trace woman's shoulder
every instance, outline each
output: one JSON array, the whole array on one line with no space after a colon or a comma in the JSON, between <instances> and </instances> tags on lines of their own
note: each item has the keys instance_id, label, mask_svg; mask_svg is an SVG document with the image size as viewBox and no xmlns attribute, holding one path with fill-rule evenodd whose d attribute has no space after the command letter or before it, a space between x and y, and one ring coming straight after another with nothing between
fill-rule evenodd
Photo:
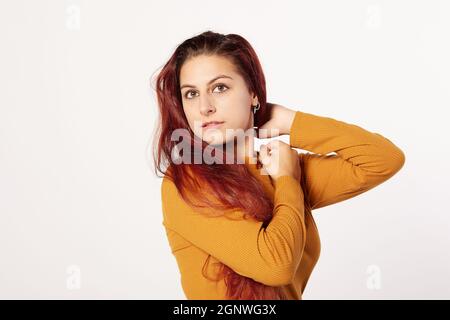
<instances>
[{"instance_id":1,"label":"woman's shoulder","mask_svg":"<svg viewBox=\"0 0 450 320\"><path fill-rule=\"evenodd\" d=\"M167 168L163 177L161 185L161 192L166 194L170 193L172 196L176 195L180 195L178 188L179 184L180 185L188 186L186 193L189 193L190 189L195 186L201 189L205 187L203 183L198 179L195 176L192 170L189 166L184 166L182 170L175 170L176 164L170 164Z\"/></svg>"}]
</instances>

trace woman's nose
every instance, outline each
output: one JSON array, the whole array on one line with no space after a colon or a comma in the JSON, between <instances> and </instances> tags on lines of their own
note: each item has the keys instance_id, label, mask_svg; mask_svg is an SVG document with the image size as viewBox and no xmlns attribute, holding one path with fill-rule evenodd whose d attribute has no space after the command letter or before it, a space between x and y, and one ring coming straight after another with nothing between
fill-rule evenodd
<instances>
[{"instance_id":1,"label":"woman's nose","mask_svg":"<svg viewBox=\"0 0 450 320\"><path fill-rule=\"evenodd\" d=\"M213 99L207 96L204 96L204 97L200 99L200 112L205 115L215 111L215 108L213 104Z\"/></svg>"}]
</instances>

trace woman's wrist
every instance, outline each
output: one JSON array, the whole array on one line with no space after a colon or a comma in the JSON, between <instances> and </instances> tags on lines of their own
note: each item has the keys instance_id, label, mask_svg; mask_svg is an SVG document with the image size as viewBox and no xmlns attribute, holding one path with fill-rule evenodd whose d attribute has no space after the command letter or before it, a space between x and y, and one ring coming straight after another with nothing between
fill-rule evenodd
<instances>
[{"instance_id":1,"label":"woman's wrist","mask_svg":"<svg viewBox=\"0 0 450 320\"><path fill-rule=\"evenodd\" d=\"M259 132L258 138L267 138L274 137L280 135L289 135L291 130L292 125L297 111L278 104L268 103L267 104L271 114L270 120L263 124L259 129L260 130L267 129L268 132ZM277 133L270 132L276 129Z\"/></svg>"},{"instance_id":2,"label":"woman's wrist","mask_svg":"<svg viewBox=\"0 0 450 320\"><path fill-rule=\"evenodd\" d=\"M289 136L291 129L296 113L296 111L294 110L288 109L286 112L286 118L284 122L285 123L284 134L288 134Z\"/></svg>"}]
</instances>

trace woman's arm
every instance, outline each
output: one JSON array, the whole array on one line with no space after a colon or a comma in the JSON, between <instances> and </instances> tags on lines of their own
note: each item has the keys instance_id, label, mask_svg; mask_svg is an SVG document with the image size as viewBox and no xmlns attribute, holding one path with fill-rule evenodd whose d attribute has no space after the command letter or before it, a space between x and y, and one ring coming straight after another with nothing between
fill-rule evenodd
<instances>
[{"instance_id":1,"label":"woman's arm","mask_svg":"<svg viewBox=\"0 0 450 320\"><path fill-rule=\"evenodd\" d=\"M163 215L163 223L165 227L177 233L188 241L216 258L240 274L270 286L279 286L291 283L304 250L306 233L304 218L304 201L303 192L297 180L289 175L279 176L275 181L274 206L273 216L269 224L264 228L263 223L252 219L244 219L238 220L226 218L225 216L211 217L198 212L187 204L178 193L175 184L169 179L165 177L162 182L161 191Z\"/></svg>"},{"instance_id":2,"label":"woman's arm","mask_svg":"<svg viewBox=\"0 0 450 320\"><path fill-rule=\"evenodd\" d=\"M405 156L401 149L380 134L368 131L356 125L330 118L299 111L296 111L289 130L290 146L313 152L313 153L299 153L302 170L306 180L305 193L313 210L354 197L386 181L403 167L405 160ZM333 152L337 154L326 155Z\"/></svg>"}]
</instances>

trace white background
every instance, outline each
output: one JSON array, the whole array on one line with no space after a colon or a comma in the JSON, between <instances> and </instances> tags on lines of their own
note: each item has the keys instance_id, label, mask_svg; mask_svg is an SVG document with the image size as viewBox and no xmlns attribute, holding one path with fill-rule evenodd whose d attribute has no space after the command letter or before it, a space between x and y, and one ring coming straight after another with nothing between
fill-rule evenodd
<instances>
[{"instance_id":1,"label":"white background","mask_svg":"<svg viewBox=\"0 0 450 320\"><path fill-rule=\"evenodd\" d=\"M156 97L149 82L181 41L207 30L241 34L253 45L262 63L267 81L268 101L296 109L353 123L388 137L406 153L405 166L394 177L368 192L343 202L313 212L322 240L322 252L304 293L303 299L450 299L449 173L448 110L450 102L450 1L440 1L147 1L66 0L12 1L1 0L0 8L0 298L116 299L184 299L175 258L171 254L162 223L160 180L152 169L151 147L157 116Z\"/></svg>"}]
</instances>

